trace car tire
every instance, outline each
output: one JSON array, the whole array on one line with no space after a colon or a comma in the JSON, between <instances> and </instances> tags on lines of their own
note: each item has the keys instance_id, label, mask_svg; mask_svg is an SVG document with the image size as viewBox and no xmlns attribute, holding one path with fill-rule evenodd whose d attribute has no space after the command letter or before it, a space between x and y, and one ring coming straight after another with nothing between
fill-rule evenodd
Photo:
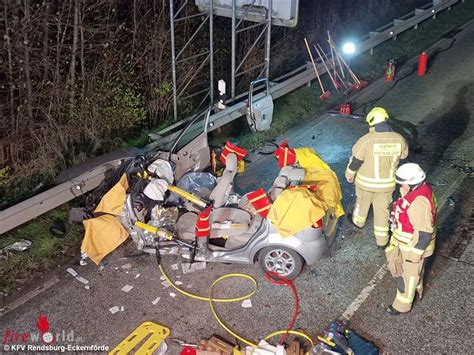
<instances>
[{"instance_id":1,"label":"car tire","mask_svg":"<svg viewBox=\"0 0 474 355\"><path fill-rule=\"evenodd\" d=\"M259 263L263 271L266 273L270 271L276 272L288 279L295 279L301 272L305 264L303 257L299 253L292 249L282 246L270 246L261 250L258 257Z\"/></svg>"}]
</instances>

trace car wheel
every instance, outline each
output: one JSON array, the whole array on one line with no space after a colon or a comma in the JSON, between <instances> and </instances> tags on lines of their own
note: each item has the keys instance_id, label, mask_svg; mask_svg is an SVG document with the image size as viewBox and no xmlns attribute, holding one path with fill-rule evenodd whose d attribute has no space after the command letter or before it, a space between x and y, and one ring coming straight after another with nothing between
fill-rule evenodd
<instances>
[{"instance_id":1,"label":"car wheel","mask_svg":"<svg viewBox=\"0 0 474 355\"><path fill-rule=\"evenodd\" d=\"M289 279L295 279L301 272L305 264L303 257L297 252L289 248L281 246L271 246L263 249L259 252L259 263L264 272L275 272Z\"/></svg>"}]
</instances>

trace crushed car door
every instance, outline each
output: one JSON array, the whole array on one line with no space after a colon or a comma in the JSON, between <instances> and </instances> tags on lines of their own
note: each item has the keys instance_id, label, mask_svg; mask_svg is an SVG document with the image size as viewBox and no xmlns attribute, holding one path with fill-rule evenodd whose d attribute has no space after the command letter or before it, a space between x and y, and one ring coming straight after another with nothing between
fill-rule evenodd
<instances>
[{"instance_id":1,"label":"crushed car door","mask_svg":"<svg viewBox=\"0 0 474 355\"><path fill-rule=\"evenodd\" d=\"M210 114L210 109L208 111L200 115L186 127L171 149L171 160L176 164L175 179L178 180L186 173L192 171L201 171L210 165L210 151L208 143L207 129L207 125Z\"/></svg>"}]
</instances>

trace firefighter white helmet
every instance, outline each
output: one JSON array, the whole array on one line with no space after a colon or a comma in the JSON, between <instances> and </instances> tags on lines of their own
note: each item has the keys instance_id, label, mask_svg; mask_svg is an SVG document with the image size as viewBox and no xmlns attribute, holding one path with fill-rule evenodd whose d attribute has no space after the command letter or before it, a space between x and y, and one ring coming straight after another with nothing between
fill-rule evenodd
<instances>
[{"instance_id":1,"label":"firefighter white helmet","mask_svg":"<svg viewBox=\"0 0 474 355\"><path fill-rule=\"evenodd\" d=\"M146 196L155 201L162 201L164 200L164 196L168 188L168 183L166 180L162 179L152 179L147 185L144 189L143 192Z\"/></svg>"},{"instance_id":2,"label":"firefighter white helmet","mask_svg":"<svg viewBox=\"0 0 474 355\"><path fill-rule=\"evenodd\" d=\"M407 163L402 165L397 169L396 174L396 183L401 184L416 185L424 181L426 177L426 175L422 168L418 164L414 163Z\"/></svg>"},{"instance_id":3,"label":"firefighter white helmet","mask_svg":"<svg viewBox=\"0 0 474 355\"><path fill-rule=\"evenodd\" d=\"M167 184L172 184L174 180L174 176L173 171L171 165L168 161L161 159L157 159L147 167L147 171L151 174L163 179L167 181L169 183Z\"/></svg>"}]
</instances>

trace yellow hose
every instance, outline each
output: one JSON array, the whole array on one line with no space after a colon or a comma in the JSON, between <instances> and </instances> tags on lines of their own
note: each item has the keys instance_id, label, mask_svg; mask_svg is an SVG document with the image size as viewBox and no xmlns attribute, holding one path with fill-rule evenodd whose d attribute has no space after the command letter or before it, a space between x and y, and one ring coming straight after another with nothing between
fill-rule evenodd
<instances>
[{"instance_id":1,"label":"yellow hose","mask_svg":"<svg viewBox=\"0 0 474 355\"><path fill-rule=\"evenodd\" d=\"M257 280L253 277L247 274L239 273L231 273L218 277L211 285L209 291L209 297L202 296L191 293L184 290L175 285L165 272L161 265L159 265L160 271L167 282L178 292L188 297L195 299L209 302L212 314L221 327L231 335L247 345L257 348L259 348L258 344L244 338L228 327L220 317L216 311L214 303L226 303L242 301L251 297L256 293L258 286ZM225 279L230 278L238 278L236 277L249 280L253 283L254 289L246 295L234 298L213 298L212 294L215 286ZM289 331L285 330L281 330L270 334L264 337L264 341L275 336L288 333L304 338L313 346L314 344L311 338L306 334L302 332L293 330Z\"/></svg>"}]
</instances>

